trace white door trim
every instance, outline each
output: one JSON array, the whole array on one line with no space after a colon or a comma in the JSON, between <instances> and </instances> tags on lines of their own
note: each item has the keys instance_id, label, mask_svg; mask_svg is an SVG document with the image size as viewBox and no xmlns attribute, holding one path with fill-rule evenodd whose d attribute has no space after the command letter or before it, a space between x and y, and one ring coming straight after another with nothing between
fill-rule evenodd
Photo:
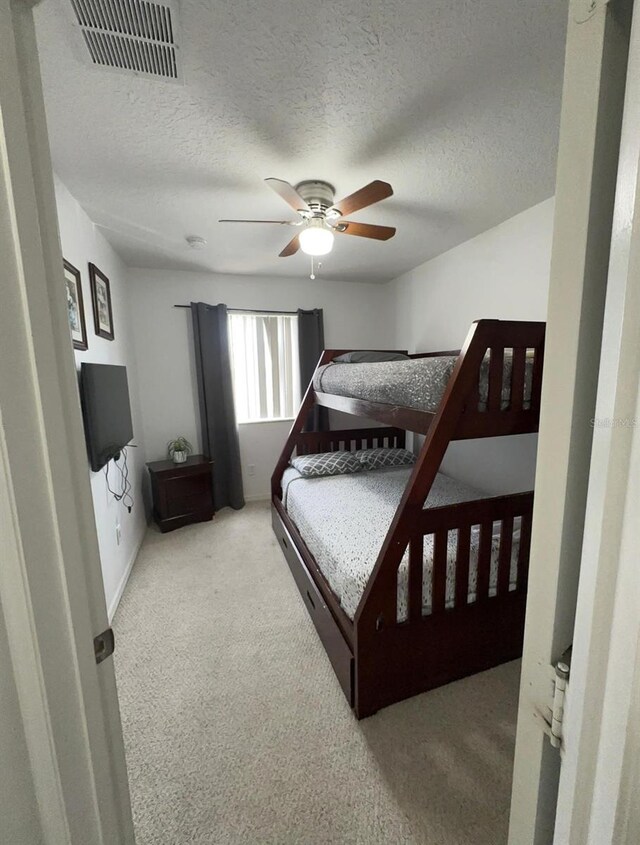
<instances>
[{"instance_id":1,"label":"white door trim","mask_svg":"<svg viewBox=\"0 0 640 845\"><path fill-rule=\"evenodd\" d=\"M73 355L68 327L54 192L32 12L28 2L0 0L0 253L2 257L2 308L0 312L0 482L7 497L2 512L8 562L0 567L0 600L5 614L8 642L28 749L44 841L49 845L134 845L123 744L112 659L96 666L93 653L93 637L108 627Z\"/></svg>"},{"instance_id":2,"label":"white door trim","mask_svg":"<svg viewBox=\"0 0 640 845\"><path fill-rule=\"evenodd\" d=\"M640 634L640 575L637 562L640 545L640 413L638 389L640 378L640 181L640 23L636 15L632 28L606 304L583 547L571 677L571 703L567 720L567 739L561 772L555 842L559 845L603 845L624 840L614 838L619 792L632 775L624 770L625 757L630 764L627 743L638 739L629 723L634 685L637 696L640 682L637 651Z\"/></svg>"},{"instance_id":3,"label":"white door trim","mask_svg":"<svg viewBox=\"0 0 640 845\"><path fill-rule=\"evenodd\" d=\"M24 630L34 630L33 611L28 588L27 567L21 542L15 502L8 469L7 450L1 413L0 416L0 561L0 595L3 601L2 608L11 657L13 679L18 695L23 724L23 732L29 756L28 766L33 787L34 799L40 810L40 817L35 824L41 829L44 842L71 843L65 807L63 788L53 743L46 688L42 674L37 640L35 636L24 637ZM12 808L1 804L2 818L7 818ZM0 834L6 836L0 819ZM4 242L0 235L0 246ZM8 683L4 677L1 683Z\"/></svg>"},{"instance_id":4,"label":"white door trim","mask_svg":"<svg viewBox=\"0 0 640 845\"><path fill-rule=\"evenodd\" d=\"M625 80L628 27L617 23L620 10L630 7L630 0L598 5L585 20L582 0L570 1L557 175L555 215L540 427L527 610L509 837L509 845L547 845L552 841L560 764L558 755L545 738L539 713L544 713L549 703L549 668L572 642L592 438L590 422L594 414Z\"/></svg>"}]
</instances>

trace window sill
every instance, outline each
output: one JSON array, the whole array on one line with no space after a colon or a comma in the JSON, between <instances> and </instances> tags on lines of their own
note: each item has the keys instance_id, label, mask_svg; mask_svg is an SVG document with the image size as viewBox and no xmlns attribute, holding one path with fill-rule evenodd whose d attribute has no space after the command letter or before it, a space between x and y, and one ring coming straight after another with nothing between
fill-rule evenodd
<instances>
[{"instance_id":1,"label":"window sill","mask_svg":"<svg viewBox=\"0 0 640 845\"><path fill-rule=\"evenodd\" d=\"M276 423L285 422L293 422L295 418L293 417L286 417L284 418L273 418L252 420L248 420L238 421L238 426Z\"/></svg>"}]
</instances>

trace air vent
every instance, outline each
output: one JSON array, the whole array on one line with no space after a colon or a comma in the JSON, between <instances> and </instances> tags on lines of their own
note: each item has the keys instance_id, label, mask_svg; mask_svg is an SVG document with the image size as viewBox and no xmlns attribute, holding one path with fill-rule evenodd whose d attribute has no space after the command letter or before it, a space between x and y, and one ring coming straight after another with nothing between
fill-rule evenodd
<instances>
[{"instance_id":1,"label":"air vent","mask_svg":"<svg viewBox=\"0 0 640 845\"><path fill-rule=\"evenodd\" d=\"M173 80L178 80L179 71L175 30L176 23L175 14L170 5L139 0L70 0L91 61L93 65Z\"/></svg>"}]
</instances>

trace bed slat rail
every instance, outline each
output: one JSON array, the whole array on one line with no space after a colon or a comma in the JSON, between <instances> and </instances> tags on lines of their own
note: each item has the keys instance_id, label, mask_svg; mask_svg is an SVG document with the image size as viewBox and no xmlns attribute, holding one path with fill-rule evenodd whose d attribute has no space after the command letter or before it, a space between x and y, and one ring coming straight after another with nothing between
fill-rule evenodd
<instances>
[{"instance_id":1,"label":"bed slat rail","mask_svg":"<svg viewBox=\"0 0 640 845\"><path fill-rule=\"evenodd\" d=\"M473 355L476 370L452 439L460 439L537 431L539 418L545 331L545 323L501 321L480 321L467 351ZM487 379L483 390L480 382Z\"/></svg>"},{"instance_id":2,"label":"bed slat rail","mask_svg":"<svg viewBox=\"0 0 640 845\"><path fill-rule=\"evenodd\" d=\"M488 398L487 405L489 411L501 411L504 369L504 348L500 347L491 347L490 352L488 386Z\"/></svg>"},{"instance_id":3,"label":"bed slat rail","mask_svg":"<svg viewBox=\"0 0 640 845\"><path fill-rule=\"evenodd\" d=\"M294 440L295 448L298 455L314 454L332 451L354 451L367 448L405 448L406 431L393 427L373 427L369 428L326 431L300 432L295 435Z\"/></svg>"},{"instance_id":4,"label":"bed slat rail","mask_svg":"<svg viewBox=\"0 0 640 845\"><path fill-rule=\"evenodd\" d=\"M526 591L533 505L533 491L427 509L412 515L412 527L405 546L398 547L394 566L385 567L371 585L360 625L369 617L377 632L396 624L419 624L424 618L503 598L508 595ZM430 544L430 571L425 571L425 544ZM512 582L512 561L517 558L517 578ZM451 547L455 549L452 574L451 569ZM408 564L402 560L408 548ZM431 598L425 603L425 591Z\"/></svg>"},{"instance_id":5,"label":"bed slat rail","mask_svg":"<svg viewBox=\"0 0 640 845\"><path fill-rule=\"evenodd\" d=\"M447 564L448 540L448 532L442 530L435 533L433 537L433 560L431 586L431 612L435 614L443 612L446 606Z\"/></svg>"},{"instance_id":6,"label":"bed slat rail","mask_svg":"<svg viewBox=\"0 0 640 845\"><path fill-rule=\"evenodd\" d=\"M455 606L459 607L464 606L468 599L468 591L470 564L471 542L471 523L465 522L458 527L456 554L455 589Z\"/></svg>"},{"instance_id":7,"label":"bed slat rail","mask_svg":"<svg viewBox=\"0 0 640 845\"><path fill-rule=\"evenodd\" d=\"M518 561L517 586L519 591L526 592L528 584L529 560L531 540L532 516L529 512L522 521Z\"/></svg>"},{"instance_id":8,"label":"bed slat rail","mask_svg":"<svg viewBox=\"0 0 640 845\"><path fill-rule=\"evenodd\" d=\"M477 602L485 602L522 588L526 583L533 497L533 493L523 493L425 510L420 527L424 534L433 536L432 597L431 613L437 613ZM448 544L452 530L457 534L452 597L446 596L449 563ZM517 583L511 584L512 557L518 555ZM474 568L472 562L475 556L475 590L469 577ZM409 603L416 602L411 595L413 584L409 583ZM470 603L470 595L475 597Z\"/></svg>"},{"instance_id":9,"label":"bed slat rail","mask_svg":"<svg viewBox=\"0 0 640 845\"><path fill-rule=\"evenodd\" d=\"M418 534L411 539L409 546L409 566L408 589L408 603L409 621L417 621L422 615L423 568L424 544L424 535Z\"/></svg>"},{"instance_id":10,"label":"bed slat rail","mask_svg":"<svg viewBox=\"0 0 640 845\"><path fill-rule=\"evenodd\" d=\"M523 408L525 375L526 355L526 348L522 347L515 347L513 350L513 360L511 390L511 407L515 410L519 410Z\"/></svg>"}]
</instances>

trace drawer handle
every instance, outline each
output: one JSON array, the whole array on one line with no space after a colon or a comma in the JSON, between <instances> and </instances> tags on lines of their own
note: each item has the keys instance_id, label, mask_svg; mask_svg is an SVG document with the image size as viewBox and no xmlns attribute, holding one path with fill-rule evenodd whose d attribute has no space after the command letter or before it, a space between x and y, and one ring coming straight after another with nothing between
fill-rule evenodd
<instances>
[{"instance_id":1,"label":"drawer handle","mask_svg":"<svg viewBox=\"0 0 640 845\"><path fill-rule=\"evenodd\" d=\"M285 538L283 536L282 539L282 543L285 548L287 548L287 543Z\"/></svg>"},{"instance_id":2,"label":"drawer handle","mask_svg":"<svg viewBox=\"0 0 640 845\"><path fill-rule=\"evenodd\" d=\"M307 597L313 609L315 610L315 604L311 595L309 591L308 590L306 591Z\"/></svg>"}]
</instances>

